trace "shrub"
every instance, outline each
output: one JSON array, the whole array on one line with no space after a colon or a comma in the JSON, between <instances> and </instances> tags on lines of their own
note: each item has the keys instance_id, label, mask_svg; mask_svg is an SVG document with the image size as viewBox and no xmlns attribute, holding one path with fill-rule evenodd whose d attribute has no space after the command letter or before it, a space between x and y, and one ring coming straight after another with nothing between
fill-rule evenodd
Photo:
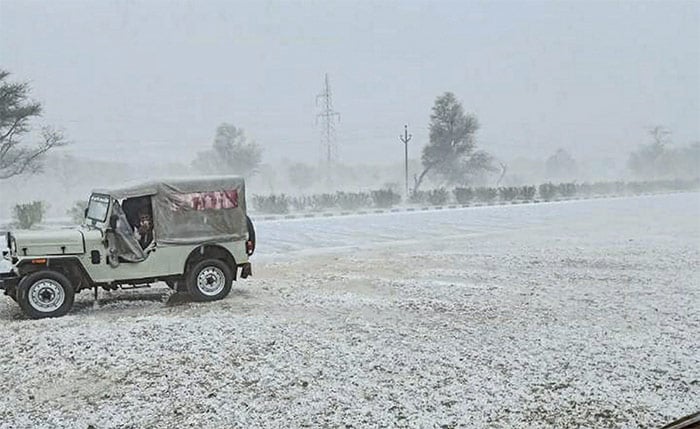
<instances>
[{"instance_id":1,"label":"shrub","mask_svg":"<svg viewBox=\"0 0 700 429\"><path fill-rule=\"evenodd\" d=\"M557 186L557 190L558 194L564 197L570 197L576 194L577 192L577 187L575 183L561 183Z\"/></svg>"},{"instance_id":2,"label":"shrub","mask_svg":"<svg viewBox=\"0 0 700 429\"><path fill-rule=\"evenodd\" d=\"M595 195L599 195L620 194L625 192L626 186L624 182L619 181L615 182L597 182L591 185L591 193Z\"/></svg>"},{"instance_id":3,"label":"shrub","mask_svg":"<svg viewBox=\"0 0 700 429\"><path fill-rule=\"evenodd\" d=\"M457 202L460 204L468 204L474 197L474 190L471 188L463 188L459 187L454 189L453 193Z\"/></svg>"},{"instance_id":4,"label":"shrub","mask_svg":"<svg viewBox=\"0 0 700 429\"><path fill-rule=\"evenodd\" d=\"M448 200L449 194L445 188L436 188L438 189L428 190L427 195L428 202L432 205L441 205L445 204Z\"/></svg>"},{"instance_id":5,"label":"shrub","mask_svg":"<svg viewBox=\"0 0 700 429\"><path fill-rule=\"evenodd\" d=\"M622 194L626 191L626 186L625 182L621 181L615 181L617 182L612 182L613 189L613 193L618 194Z\"/></svg>"},{"instance_id":6,"label":"shrub","mask_svg":"<svg viewBox=\"0 0 700 429\"><path fill-rule=\"evenodd\" d=\"M317 194L311 196L310 201L310 205L311 209L315 211L319 211L331 209L337 207L337 199L336 195L332 194Z\"/></svg>"},{"instance_id":7,"label":"shrub","mask_svg":"<svg viewBox=\"0 0 700 429\"><path fill-rule=\"evenodd\" d=\"M673 190L698 190L700 187L700 177L692 180L681 180L679 179L672 181L671 185Z\"/></svg>"},{"instance_id":8,"label":"shrub","mask_svg":"<svg viewBox=\"0 0 700 429\"><path fill-rule=\"evenodd\" d=\"M591 194L594 195L604 195L609 194L613 192L613 188L611 183L607 182L596 182L591 185Z\"/></svg>"},{"instance_id":9,"label":"shrub","mask_svg":"<svg viewBox=\"0 0 700 429\"><path fill-rule=\"evenodd\" d=\"M498 190L501 200L506 201L511 201L517 198L520 192L519 188L515 187L502 187L498 189Z\"/></svg>"},{"instance_id":10,"label":"shrub","mask_svg":"<svg viewBox=\"0 0 700 429\"><path fill-rule=\"evenodd\" d=\"M85 211L88 206L88 201L79 200L81 201L75 201L72 207L65 212L70 217L72 222L76 224L82 224L85 218Z\"/></svg>"},{"instance_id":11,"label":"shrub","mask_svg":"<svg viewBox=\"0 0 700 429\"><path fill-rule=\"evenodd\" d=\"M578 192L580 195L589 196L593 194L593 187L590 183L584 182L578 186Z\"/></svg>"},{"instance_id":12,"label":"shrub","mask_svg":"<svg viewBox=\"0 0 700 429\"><path fill-rule=\"evenodd\" d=\"M337 203L340 208L344 210L355 210L368 207L371 205L371 198L369 194L360 192L356 193L337 192L336 197Z\"/></svg>"},{"instance_id":13,"label":"shrub","mask_svg":"<svg viewBox=\"0 0 700 429\"><path fill-rule=\"evenodd\" d=\"M542 199L546 201L549 201L553 199L557 192L557 186L551 183L547 183L539 185L539 194Z\"/></svg>"},{"instance_id":14,"label":"shrub","mask_svg":"<svg viewBox=\"0 0 700 429\"><path fill-rule=\"evenodd\" d=\"M388 208L401 202L401 196L393 190L389 189L382 189L382 190L371 191L371 197L375 206L379 208Z\"/></svg>"},{"instance_id":15,"label":"shrub","mask_svg":"<svg viewBox=\"0 0 700 429\"><path fill-rule=\"evenodd\" d=\"M13 217L19 229L29 229L33 226L41 222L45 213L46 205L43 201L34 201L29 203L15 205L13 209Z\"/></svg>"},{"instance_id":16,"label":"shrub","mask_svg":"<svg viewBox=\"0 0 700 429\"><path fill-rule=\"evenodd\" d=\"M639 194L656 190L660 187L656 186L652 186L647 182L630 182L627 185L627 190L633 194Z\"/></svg>"},{"instance_id":17,"label":"shrub","mask_svg":"<svg viewBox=\"0 0 700 429\"><path fill-rule=\"evenodd\" d=\"M263 213L283 214L288 213L290 198L283 194L277 195L267 195L269 196L254 195L253 198L254 206Z\"/></svg>"},{"instance_id":18,"label":"shrub","mask_svg":"<svg viewBox=\"0 0 700 429\"><path fill-rule=\"evenodd\" d=\"M521 187L519 192L521 197L525 200L533 200L536 194L537 190L538 189L534 186L525 186Z\"/></svg>"},{"instance_id":19,"label":"shrub","mask_svg":"<svg viewBox=\"0 0 700 429\"><path fill-rule=\"evenodd\" d=\"M415 204L426 204L428 200L428 197L427 192L418 190L420 191L413 191L410 196L409 198L409 202Z\"/></svg>"},{"instance_id":20,"label":"shrub","mask_svg":"<svg viewBox=\"0 0 700 429\"><path fill-rule=\"evenodd\" d=\"M295 211L305 211L310 205L310 198L307 196L296 196L298 197L294 197L290 198L290 204Z\"/></svg>"},{"instance_id":21,"label":"shrub","mask_svg":"<svg viewBox=\"0 0 700 429\"><path fill-rule=\"evenodd\" d=\"M493 188L485 187L475 188L475 195L478 200L484 202L488 202L493 201L497 197L498 193L497 189Z\"/></svg>"}]
</instances>

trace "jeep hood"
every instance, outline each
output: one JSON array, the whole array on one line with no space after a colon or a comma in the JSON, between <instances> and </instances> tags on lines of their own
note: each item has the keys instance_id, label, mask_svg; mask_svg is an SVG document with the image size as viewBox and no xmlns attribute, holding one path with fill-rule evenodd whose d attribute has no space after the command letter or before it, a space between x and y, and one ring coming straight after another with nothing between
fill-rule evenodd
<instances>
[{"instance_id":1,"label":"jeep hood","mask_svg":"<svg viewBox=\"0 0 700 429\"><path fill-rule=\"evenodd\" d=\"M82 231L75 229L64 229L62 230L28 231L18 231L10 233L14 239L16 252L17 256L43 256L71 254L81 254L85 252L84 243L84 237Z\"/></svg>"}]
</instances>

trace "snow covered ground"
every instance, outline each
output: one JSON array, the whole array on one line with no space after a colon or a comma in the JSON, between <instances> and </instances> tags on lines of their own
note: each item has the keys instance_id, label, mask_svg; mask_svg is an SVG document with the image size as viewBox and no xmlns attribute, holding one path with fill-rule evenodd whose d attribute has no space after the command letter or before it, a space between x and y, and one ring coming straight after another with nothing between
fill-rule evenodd
<instances>
[{"instance_id":1,"label":"snow covered ground","mask_svg":"<svg viewBox=\"0 0 700 429\"><path fill-rule=\"evenodd\" d=\"M104 293L97 309L86 294L80 295L72 314L56 320L27 321L9 298L0 299L0 428L220 427L608 427L651 428L700 409L700 355L697 351L700 327L700 193L657 196L466 209L257 223L259 245L252 279L238 282L229 298L213 304L182 303L171 297L168 288Z\"/></svg>"}]
</instances>

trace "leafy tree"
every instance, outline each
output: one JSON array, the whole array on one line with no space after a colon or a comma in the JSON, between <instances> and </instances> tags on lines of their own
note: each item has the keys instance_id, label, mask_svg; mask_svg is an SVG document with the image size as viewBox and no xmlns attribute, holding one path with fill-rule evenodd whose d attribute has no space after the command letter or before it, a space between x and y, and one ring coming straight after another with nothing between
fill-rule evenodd
<instances>
[{"instance_id":1,"label":"leafy tree","mask_svg":"<svg viewBox=\"0 0 700 429\"><path fill-rule=\"evenodd\" d=\"M493 158L485 152L481 151L475 152L475 134L479 127L477 118L473 115L465 113L461 104L452 92L447 92L436 98L430 118L430 142L423 148L422 157L423 172L415 179L414 192L417 191L427 174L431 173L448 183L469 183L473 176L493 168Z\"/></svg>"},{"instance_id":2,"label":"leafy tree","mask_svg":"<svg viewBox=\"0 0 700 429\"><path fill-rule=\"evenodd\" d=\"M45 202L41 201L34 201L30 203L18 204L13 207L13 217L15 221L15 225L20 229L29 229L42 221L47 207Z\"/></svg>"},{"instance_id":3,"label":"leafy tree","mask_svg":"<svg viewBox=\"0 0 700 429\"><path fill-rule=\"evenodd\" d=\"M576 162L569 152L564 149L560 148L547 159L545 165L546 177L551 180L558 180L569 179L575 177L577 173L577 166Z\"/></svg>"},{"instance_id":4,"label":"leafy tree","mask_svg":"<svg viewBox=\"0 0 700 429\"><path fill-rule=\"evenodd\" d=\"M194 168L204 173L221 174L235 174L248 177L255 174L262 160L262 150L254 141L249 141L245 135L244 130L227 123L223 123L217 129L212 149L198 153L193 163Z\"/></svg>"},{"instance_id":5,"label":"leafy tree","mask_svg":"<svg viewBox=\"0 0 700 429\"><path fill-rule=\"evenodd\" d=\"M78 225L82 224L85 217L85 211L88 206L88 201L83 200L79 200L74 202L73 206L69 208L66 212L69 216L74 224Z\"/></svg>"},{"instance_id":6,"label":"leafy tree","mask_svg":"<svg viewBox=\"0 0 700 429\"><path fill-rule=\"evenodd\" d=\"M0 69L0 180L27 173L36 173L41 171L43 164L43 157L49 150L66 144L63 134L49 127L42 127L41 132L41 140L38 144L31 146L25 144L23 137L31 131L30 121L35 118L40 116L42 109L41 104L29 98L30 87L28 83L8 82L10 72Z\"/></svg>"},{"instance_id":7,"label":"leafy tree","mask_svg":"<svg viewBox=\"0 0 700 429\"><path fill-rule=\"evenodd\" d=\"M457 170L458 174L454 176L450 183L456 183L465 185L478 183L483 184L487 181L487 176L491 173L497 172L502 169L495 165L495 158L487 152L482 150L476 150L467 158L457 164L460 168ZM505 175L505 168L501 172Z\"/></svg>"}]
</instances>

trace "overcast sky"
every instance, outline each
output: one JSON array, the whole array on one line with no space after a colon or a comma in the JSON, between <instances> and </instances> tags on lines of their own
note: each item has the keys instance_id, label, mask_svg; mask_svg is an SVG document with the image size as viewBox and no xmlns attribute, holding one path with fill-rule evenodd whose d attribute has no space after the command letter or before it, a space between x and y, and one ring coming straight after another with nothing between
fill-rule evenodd
<instances>
[{"instance_id":1,"label":"overcast sky","mask_svg":"<svg viewBox=\"0 0 700 429\"><path fill-rule=\"evenodd\" d=\"M526 2L408 1L394 2L324 1L315 2L147 1L66 1L44 2L0 0L0 66L12 72L14 79L31 81L34 97L45 104L44 122L62 127L74 142L71 150L108 160L125 153L148 159L189 160L198 149L211 144L216 125L227 121L244 128L265 150L265 159L318 159L320 155L315 100L327 71L330 77L335 107L341 114L338 135L341 159L348 161L402 161L403 153L398 137L406 122L414 136L410 146L413 157L426 142L430 109L437 95L451 90L481 122L478 145L504 158L518 156L545 157L561 146L580 158L592 154L621 157L646 139L645 129L660 123L671 129L677 145L700 140L700 2Z\"/></svg>"}]
</instances>

